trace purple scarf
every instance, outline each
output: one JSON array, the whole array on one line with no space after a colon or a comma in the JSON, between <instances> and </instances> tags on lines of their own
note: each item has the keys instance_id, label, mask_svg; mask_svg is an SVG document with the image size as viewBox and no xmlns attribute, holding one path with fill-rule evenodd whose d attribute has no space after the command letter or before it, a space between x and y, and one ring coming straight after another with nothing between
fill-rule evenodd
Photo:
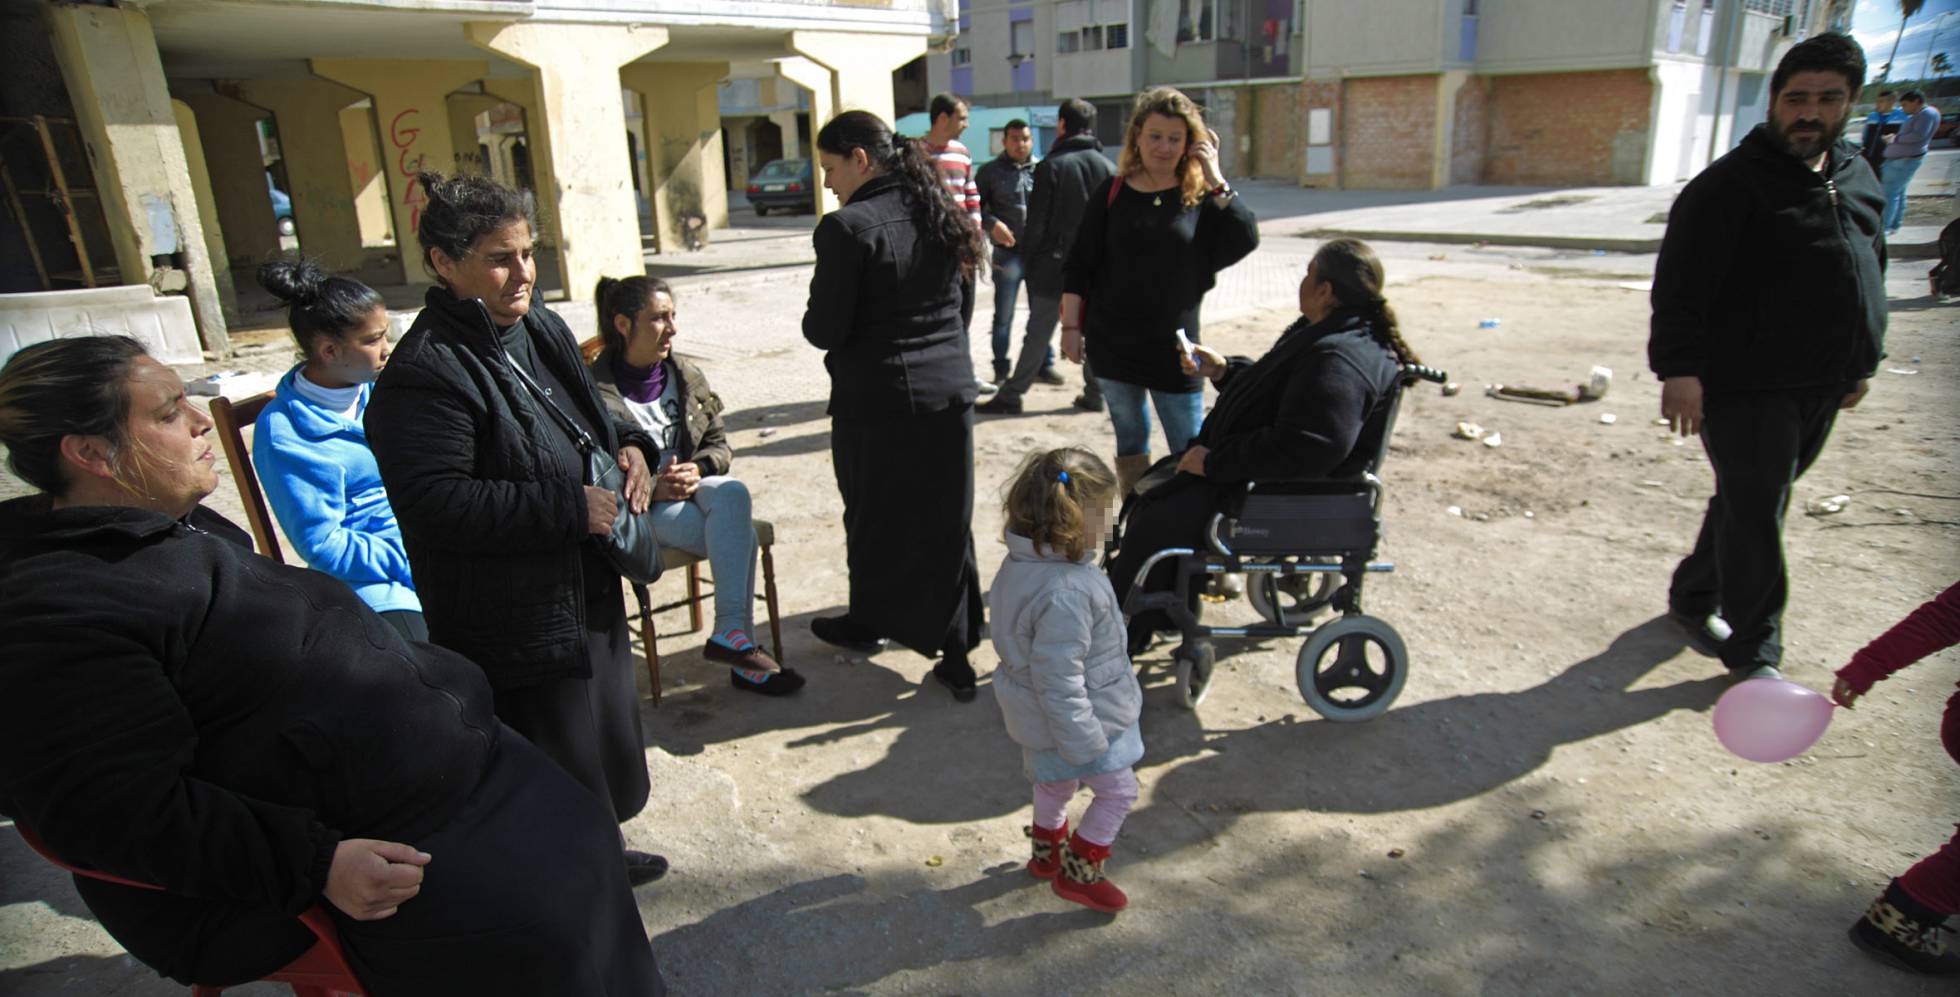
<instances>
[{"instance_id":1,"label":"purple scarf","mask_svg":"<svg viewBox=\"0 0 1960 997\"><path fill-rule=\"evenodd\" d=\"M637 368L626 363L622 355L615 354L610 362L615 381L623 396L636 403L651 403L663 393L667 376L667 365L664 361L658 362L649 368Z\"/></svg>"}]
</instances>

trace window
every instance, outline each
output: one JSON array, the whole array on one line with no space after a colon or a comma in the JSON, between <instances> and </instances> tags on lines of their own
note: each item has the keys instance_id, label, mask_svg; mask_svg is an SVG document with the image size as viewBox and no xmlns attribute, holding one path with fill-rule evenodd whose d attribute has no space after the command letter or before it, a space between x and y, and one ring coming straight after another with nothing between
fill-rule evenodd
<instances>
[{"instance_id":1,"label":"window","mask_svg":"<svg viewBox=\"0 0 1960 997\"><path fill-rule=\"evenodd\" d=\"M1128 47L1128 24L1112 24L1105 26L1105 49L1122 49Z\"/></svg>"},{"instance_id":2,"label":"window","mask_svg":"<svg viewBox=\"0 0 1960 997\"><path fill-rule=\"evenodd\" d=\"M967 66L971 64L971 49L966 47L957 47L952 50L951 57L951 65L955 67Z\"/></svg>"},{"instance_id":3,"label":"window","mask_svg":"<svg viewBox=\"0 0 1960 997\"><path fill-rule=\"evenodd\" d=\"M1058 55L1072 54L1080 50L1080 33L1076 31L1067 31L1058 33L1057 38L1056 51Z\"/></svg>"},{"instance_id":4,"label":"window","mask_svg":"<svg viewBox=\"0 0 1960 997\"><path fill-rule=\"evenodd\" d=\"M1177 36L1176 40L1179 44L1209 42L1215 40L1215 0L1179 0L1179 12Z\"/></svg>"},{"instance_id":5,"label":"window","mask_svg":"<svg viewBox=\"0 0 1960 997\"><path fill-rule=\"evenodd\" d=\"M1010 54L1026 56L1031 59L1034 55L1034 25L1032 20L1012 22L1010 29Z\"/></svg>"},{"instance_id":6,"label":"window","mask_svg":"<svg viewBox=\"0 0 1960 997\"><path fill-rule=\"evenodd\" d=\"M1123 49L1128 47L1128 24L1108 24L1087 26L1077 29L1057 33L1057 54L1069 54L1094 51Z\"/></svg>"}]
</instances>

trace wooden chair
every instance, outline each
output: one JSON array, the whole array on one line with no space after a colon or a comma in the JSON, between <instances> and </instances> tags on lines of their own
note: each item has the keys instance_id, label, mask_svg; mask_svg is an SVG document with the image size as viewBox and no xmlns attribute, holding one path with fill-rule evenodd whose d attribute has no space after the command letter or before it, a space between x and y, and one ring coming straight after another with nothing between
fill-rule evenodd
<instances>
[{"instance_id":1,"label":"wooden chair","mask_svg":"<svg viewBox=\"0 0 1960 997\"><path fill-rule=\"evenodd\" d=\"M361 997L366 993L356 974L346 960L333 919L321 906L315 905L301 914L298 919L316 936L315 944L288 965L261 980L288 984L297 997ZM14 827L28 847L55 866L74 875L141 889L163 891L159 886L71 865L58 857L26 826L17 822ZM192 997L218 997L223 991L222 986L192 985Z\"/></svg>"},{"instance_id":2,"label":"wooden chair","mask_svg":"<svg viewBox=\"0 0 1960 997\"><path fill-rule=\"evenodd\" d=\"M242 501L248 525L260 552L276 562L284 563L274 523L253 465L250 450L243 442L242 429L253 424L275 394L267 391L234 403L223 396L213 397L210 406L210 414Z\"/></svg>"}]
</instances>

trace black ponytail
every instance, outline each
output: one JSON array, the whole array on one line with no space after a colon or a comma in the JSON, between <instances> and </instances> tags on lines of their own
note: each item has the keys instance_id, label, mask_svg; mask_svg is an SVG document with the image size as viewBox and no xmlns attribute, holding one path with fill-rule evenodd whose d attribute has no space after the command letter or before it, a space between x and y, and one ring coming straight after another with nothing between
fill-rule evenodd
<instances>
[{"instance_id":1,"label":"black ponytail","mask_svg":"<svg viewBox=\"0 0 1960 997\"><path fill-rule=\"evenodd\" d=\"M940 178L933 161L916 140L894 135L889 127L877 116L865 111L847 111L836 116L820 130L814 143L820 150L848 158L853 150L862 149L870 161L897 179L924 216L928 240L955 257L963 275L974 275L988 258L980 233L962 206L956 203Z\"/></svg>"},{"instance_id":2,"label":"black ponytail","mask_svg":"<svg viewBox=\"0 0 1960 997\"><path fill-rule=\"evenodd\" d=\"M265 263L257 271L258 284L288 305L288 323L302 354L310 361L321 337L338 339L362 325L377 308L386 307L380 293L362 282L328 274L314 262L302 259L284 259Z\"/></svg>"},{"instance_id":3,"label":"black ponytail","mask_svg":"<svg viewBox=\"0 0 1960 997\"><path fill-rule=\"evenodd\" d=\"M1383 294L1385 272L1378 256L1364 241L1342 238L1323 243L1316 252L1313 260L1321 279L1332 285L1337 299L1345 306L1360 311L1368 317L1370 326L1377 338L1395 354L1400 365L1420 364L1421 360L1402 337L1397 316Z\"/></svg>"}]
</instances>

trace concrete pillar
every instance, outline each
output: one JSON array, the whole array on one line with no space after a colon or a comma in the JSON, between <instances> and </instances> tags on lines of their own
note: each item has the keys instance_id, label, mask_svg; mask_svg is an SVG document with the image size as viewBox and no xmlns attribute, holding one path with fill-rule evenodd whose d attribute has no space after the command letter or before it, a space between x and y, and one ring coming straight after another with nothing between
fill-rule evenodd
<instances>
[{"instance_id":1,"label":"concrete pillar","mask_svg":"<svg viewBox=\"0 0 1960 997\"><path fill-rule=\"evenodd\" d=\"M227 82L219 87L274 113L301 249L332 272L367 272L367 261L353 200L348 164L350 159L340 119L340 112L363 98L359 92L328 81L305 79L270 79ZM371 278L391 282L396 279L393 266L385 266Z\"/></svg>"},{"instance_id":2,"label":"concrete pillar","mask_svg":"<svg viewBox=\"0 0 1960 997\"><path fill-rule=\"evenodd\" d=\"M718 84L728 73L728 63L674 63L632 63L619 72L625 86L640 95L648 139L647 159L651 185L649 193L659 252L674 252L684 247L682 217L693 212L704 216L710 228L727 226L727 198L718 102Z\"/></svg>"},{"instance_id":3,"label":"concrete pillar","mask_svg":"<svg viewBox=\"0 0 1960 997\"><path fill-rule=\"evenodd\" d=\"M211 91L183 93L182 100L194 111L204 146L203 150L217 197L216 211L224 233L226 254L217 258L225 268L252 267L278 254L281 248L268 188L266 169L259 139L259 122L267 116L266 110Z\"/></svg>"},{"instance_id":4,"label":"concrete pillar","mask_svg":"<svg viewBox=\"0 0 1960 997\"><path fill-rule=\"evenodd\" d=\"M445 100L447 94L489 72L487 60L431 60L313 59L310 66L317 75L367 94L372 100L380 132L383 167L405 284L430 284L434 279L421 264L421 251L414 234L425 197L414 177L423 169L454 172L454 147Z\"/></svg>"},{"instance_id":5,"label":"concrete pillar","mask_svg":"<svg viewBox=\"0 0 1960 997\"><path fill-rule=\"evenodd\" d=\"M491 174L489 164L485 162L476 129L476 118L479 114L503 103L502 99L491 95L464 92L449 94L445 101L450 120L451 139L455 144L455 159L458 171L487 176Z\"/></svg>"},{"instance_id":6,"label":"concrete pillar","mask_svg":"<svg viewBox=\"0 0 1960 997\"><path fill-rule=\"evenodd\" d=\"M557 186L550 149L548 130L545 126L541 100L535 76L530 77L487 79L483 81L484 91L523 109L525 118L524 148L530 174L529 189L535 193L556 191ZM537 242L556 251L560 244L556 205L550 197L541 195L537 208L540 230L536 235ZM517 182L513 140L503 148L505 167L513 183Z\"/></svg>"},{"instance_id":7,"label":"concrete pillar","mask_svg":"<svg viewBox=\"0 0 1960 997\"><path fill-rule=\"evenodd\" d=\"M215 197L195 114L189 105L181 100L172 100L173 111L184 148L208 255L215 261L224 259L227 255ZM239 324L235 283L230 269L214 267L214 279L222 312L228 325Z\"/></svg>"},{"instance_id":8,"label":"concrete pillar","mask_svg":"<svg viewBox=\"0 0 1960 997\"><path fill-rule=\"evenodd\" d=\"M566 24L470 22L465 34L473 44L534 68L537 106L526 122L539 158L551 160L552 186L541 191L553 205L565 287L575 298L588 294L601 275L624 276L645 272L621 94L620 68L667 43L669 34L662 28Z\"/></svg>"},{"instance_id":9,"label":"concrete pillar","mask_svg":"<svg viewBox=\"0 0 1960 997\"><path fill-rule=\"evenodd\" d=\"M339 116L349 185L352 192L360 243L363 249L396 245L377 141L377 131L371 101L364 99L360 103L341 109Z\"/></svg>"},{"instance_id":10,"label":"concrete pillar","mask_svg":"<svg viewBox=\"0 0 1960 997\"><path fill-rule=\"evenodd\" d=\"M832 71L832 105L837 113L847 110L868 110L889 124L894 119L893 71L927 53L927 39L922 36L908 36L837 32L792 31L789 42L789 49L820 64ZM813 117L813 126L818 128L830 118L826 114L820 121Z\"/></svg>"},{"instance_id":11,"label":"concrete pillar","mask_svg":"<svg viewBox=\"0 0 1960 997\"><path fill-rule=\"evenodd\" d=\"M812 126L812 141L821 128L836 112L833 81L834 73L827 67L807 58L794 57L782 60L777 64L779 73L787 80L807 90L810 95L810 119ZM836 197L825 185L821 164L813 164L815 211L819 216L838 209L839 203ZM784 145L787 149L794 131L786 132ZM810 158L815 159L818 152L813 147L809 152Z\"/></svg>"},{"instance_id":12,"label":"concrete pillar","mask_svg":"<svg viewBox=\"0 0 1960 997\"><path fill-rule=\"evenodd\" d=\"M799 137L799 120L801 112L792 110L771 112L767 119L778 128L782 139L783 158L804 158L811 154Z\"/></svg>"},{"instance_id":13,"label":"concrete pillar","mask_svg":"<svg viewBox=\"0 0 1960 997\"><path fill-rule=\"evenodd\" d=\"M217 268L208 250L186 156L150 23L140 8L50 4L48 15L58 62L92 166L93 179L107 223L122 284L141 284L151 281L156 256L174 256L182 265L182 288L189 296L203 348L221 355L229 352L229 339L215 278ZM166 290L179 278L172 277L162 283Z\"/></svg>"}]
</instances>

